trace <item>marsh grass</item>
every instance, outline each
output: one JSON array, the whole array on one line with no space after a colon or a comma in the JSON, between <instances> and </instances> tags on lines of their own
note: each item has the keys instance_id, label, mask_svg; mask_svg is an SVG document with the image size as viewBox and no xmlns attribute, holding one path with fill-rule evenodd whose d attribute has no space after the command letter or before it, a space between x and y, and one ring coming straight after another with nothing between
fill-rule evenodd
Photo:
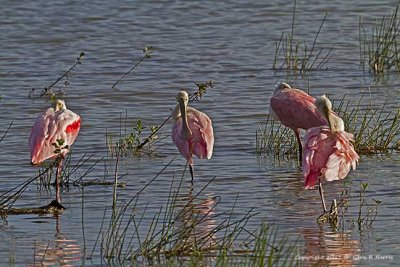
<instances>
[{"instance_id":1,"label":"marsh grass","mask_svg":"<svg viewBox=\"0 0 400 267\"><path fill-rule=\"evenodd\" d=\"M164 204L148 202L144 203L142 199L146 193L151 191L151 185L160 178L172 162L171 161L152 179L145 185L126 203L118 202L107 219L107 211L104 212L104 217L98 236L102 256L111 264L117 264L150 265L186 263L195 265L206 262L216 266L229 266L236 264L251 266L290 266L295 265L295 245L286 238L278 238L276 229L264 223L255 231L249 231L246 227L250 219L257 214L251 209L241 217L234 216L239 200L238 196L231 209L221 211L219 205L221 200L219 196L205 197L204 193L207 187L214 181L215 177L195 193L191 185L188 189L184 184L184 172L180 178L173 177L169 186L170 190Z\"/></svg>"},{"instance_id":2,"label":"marsh grass","mask_svg":"<svg viewBox=\"0 0 400 267\"><path fill-rule=\"evenodd\" d=\"M36 173L35 177L29 179L9 190L0 194L0 216L4 221L8 215L33 214L52 214L57 215L65 209L62 205L55 204L54 201L47 205L38 207L30 207L14 208L13 206L28 187L32 184L36 184L38 192L45 191L50 194L51 188L55 186L55 181L53 181L56 174L53 173L57 167L58 160L56 159L52 161L47 161L42 164ZM115 169L115 180L108 179L108 168L105 164L105 173L102 180L97 178L93 179L89 179L88 176L98 164L104 161L104 157L95 160L93 155L88 156L85 154L76 162L71 162L72 154L70 151L64 160L61 171L60 184L63 190L68 190L72 186L81 188L83 193L83 187L95 185L108 186L113 186L116 188L123 188L127 185L118 181L126 175L117 176L117 169Z\"/></svg>"},{"instance_id":3,"label":"marsh grass","mask_svg":"<svg viewBox=\"0 0 400 267\"><path fill-rule=\"evenodd\" d=\"M398 2L394 11L383 17L375 23L371 33L367 33L360 17L359 28L360 56L360 61L363 67L367 64L370 71L376 75L380 75L388 72L393 69L399 73L400 73L400 65L399 48L400 22L398 18L398 13L400 2Z\"/></svg>"},{"instance_id":4,"label":"marsh grass","mask_svg":"<svg viewBox=\"0 0 400 267\"><path fill-rule=\"evenodd\" d=\"M292 20L291 33L285 34L283 31L278 42L276 43L274 59L272 68L275 70L280 69L285 69L290 72L303 74L308 71L315 70L319 70L323 68L325 64L329 61L331 52L334 48L334 45L328 49L317 47L317 41L327 17L327 12L325 15L310 47L305 41L303 42L297 41L295 37L295 26L296 4L296 0L295 0L292 15Z\"/></svg>"},{"instance_id":5,"label":"marsh grass","mask_svg":"<svg viewBox=\"0 0 400 267\"><path fill-rule=\"evenodd\" d=\"M291 129L286 127L276 120L270 115L268 113L265 125L257 124L258 128L256 132L256 155L259 156L266 155L271 156L275 159L285 158L292 159L297 159L297 142L294 134Z\"/></svg>"},{"instance_id":6,"label":"marsh grass","mask_svg":"<svg viewBox=\"0 0 400 267\"><path fill-rule=\"evenodd\" d=\"M31 183L38 179L41 175L43 175L49 171L55 164L54 162L53 164L49 166L37 175L34 177L16 186L9 190L8 190L0 195L0 213L3 213L2 212L6 213L8 209L11 209L14 204L23 193L28 187Z\"/></svg>"},{"instance_id":7,"label":"marsh grass","mask_svg":"<svg viewBox=\"0 0 400 267\"><path fill-rule=\"evenodd\" d=\"M73 153L69 152L66 156L63 162L61 173L60 182L60 186L64 188L68 188L72 186L105 185L113 185L113 182L110 181L108 182L104 180L94 179L88 180L87 177L94 169L96 165L103 161L104 157L97 159L93 159L94 155L89 155L85 154L76 162L71 161ZM51 187L55 186L55 180L54 167L55 165L53 161L49 161L43 163L37 172L37 178L34 182L37 186L39 191L43 190L50 191Z\"/></svg>"},{"instance_id":8,"label":"marsh grass","mask_svg":"<svg viewBox=\"0 0 400 267\"><path fill-rule=\"evenodd\" d=\"M338 220L336 223L335 228L338 228L344 231L347 230L357 228L360 233L371 228L373 224L377 217L379 208L383 201L368 197L368 183L364 182L360 182L358 193L357 190L352 191L353 183L351 183L341 192L340 199L337 205L338 215Z\"/></svg>"},{"instance_id":9,"label":"marsh grass","mask_svg":"<svg viewBox=\"0 0 400 267\"><path fill-rule=\"evenodd\" d=\"M400 107L396 110L390 111L386 108L386 102L380 106L373 106L371 102L366 107L362 107L362 100L366 98L364 93L358 101L350 100L345 100L346 96L344 96L337 107L336 111L343 120L344 122L346 131L354 134L354 145L357 152L361 154L372 154L383 153L395 150L400 150Z\"/></svg>"},{"instance_id":10,"label":"marsh grass","mask_svg":"<svg viewBox=\"0 0 400 267\"><path fill-rule=\"evenodd\" d=\"M51 213L55 213L61 211L62 206L57 202L52 202L46 206L30 208L13 208L14 204L29 186L30 184L35 183L40 180L39 187L40 189L44 188L49 191L51 179L54 165L55 166L62 160L61 156L63 149L69 149L68 145L64 146L64 139L57 139L57 143L52 144L55 150L54 152L56 155L54 160L44 164L42 166L39 170L36 176L25 181L0 195L0 216L4 219L10 214L30 214L34 213L38 214ZM11 127L13 123L11 123L0 141L4 138Z\"/></svg>"},{"instance_id":11,"label":"marsh grass","mask_svg":"<svg viewBox=\"0 0 400 267\"><path fill-rule=\"evenodd\" d=\"M348 100L346 95L338 102L333 101L334 111L343 119L345 126L345 130L350 133L354 134L354 147L358 154L374 154L400 150L400 109L389 111L386 108L386 103L380 106L376 106L371 103L364 105L365 93L357 100ZM259 124L256 133L256 154L259 156L267 155L276 158L286 157L289 158L296 158L297 144L294 134L292 130L284 126L278 121L274 120L269 114L264 126Z\"/></svg>"},{"instance_id":12,"label":"marsh grass","mask_svg":"<svg viewBox=\"0 0 400 267\"><path fill-rule=\"evenodd\" d=\"M250 250L244 250L242 257L245 258L238 261L238 251L236 251L236 258L235 256L228 258L226 263L219 266L228 266L235 265L238 263L243 266L297 266L298 264L296 257L300 253L294 245L295 241L291 241L285 236L279 237L277 233L277 227L262 223L259 229L248 237L253 237L245 244Z\"/></svg>"},{"instance_id":13,"label":"marsh grass","mask_svg":"<svg viewBox=\"0 0 400 267\"><path fill-rule=\"evenodd\" d=\"M41 214L56 213L60 212L60 209L52 203L41 207L19 208L12 208L19 198L31 184L36 184L38 192L46 191L48 194L55 185L54 177L55 177L54 171L57 164L57 159L43 163L36 173L34 177L29 179L5 192L0 194L0 216L4 219L11 214ZM92 159L92 156L83 155L79 161L75 163L71 162L71 153L68 153L66 158L65 158L61 173L61 181L60 185L65 189L67 189L71 186L77 186L81 187L91 185L114 185L114 182L110 181L101 181L97 179L86 181L86 177L103 158L95 160ZM124 187L124 183L118 183L117 187ZM76 178L75 180L71 180L72 176ZM83 172L77 172L83 168Z\"/></svg>"}]
</instances>

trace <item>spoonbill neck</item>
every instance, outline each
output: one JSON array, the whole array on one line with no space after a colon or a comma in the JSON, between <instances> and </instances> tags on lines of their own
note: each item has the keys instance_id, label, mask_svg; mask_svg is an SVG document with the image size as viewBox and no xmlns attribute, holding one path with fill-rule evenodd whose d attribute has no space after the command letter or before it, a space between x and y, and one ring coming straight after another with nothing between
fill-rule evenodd
<instances>
[{"instance_id":1,"label":"spoonbill neck","mask_svg":"<svg viewBox=\"0 0 400 267\"><path fill-rule=\"evenodd\" d=\"M330 128L332 132L336 133L337 132L344 131L344 123L342 119L336 115L335 115L332 111L327 114L327 118L329 125Z\"/></svg>"},{"instance_id":2,"label":"spoonbill neck","mask_svg":"<svg viewBox=\"0 0 400 267\"><path fill-rule=\"evenodd\" d=\"M187 111L187 104L182 101L179 102L179 107L181 115L182 121L182 130L181 134L183 138L188 139L191 137L192 133L190 129L188 124Z\"/></svg>"}]
</instances>

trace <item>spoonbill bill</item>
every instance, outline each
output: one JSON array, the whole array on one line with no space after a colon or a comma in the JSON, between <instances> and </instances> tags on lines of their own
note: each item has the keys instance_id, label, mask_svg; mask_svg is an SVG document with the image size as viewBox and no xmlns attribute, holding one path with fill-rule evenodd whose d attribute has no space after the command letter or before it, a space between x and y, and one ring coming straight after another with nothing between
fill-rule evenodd
<instances>
[{"instance_id":1,"label":"spoonbill bill","mask_svg":"<svg viewBox=\"0 0 400 267\"><path fill-rule=\"evenodd\" d=\"M66 108L65 102L61 100L57 100L55 104L55 108L50 108L38 116L32 128L29 140L30 154L32 165L37 165L50 158L56 158L57 164L57 171L55 184L56 186L56 196L54 204L61 207L60 181L62 162L65 156L76 139L80 129L81 119L79 115Z\"/></svg>"},{"instance_id":2,"label":"spoonbill bill","mask_svg":"<svg viewBox=\"0 0 400 267\"><path fill-rule=\"evenodd\" d=\"M210 118L204 113L191 107L188 107L189 97L186 91L181 91L177 94L176 101L177 99L177 104L171 114L174 121L172 129L172 140L180 152L187 161L189 165L190 172L193 184L194 175L193 164L194 166L193 154L200 158L205 158L210 159L213 153L214 137L212 122Z\"/></svg>"}]
</instances>

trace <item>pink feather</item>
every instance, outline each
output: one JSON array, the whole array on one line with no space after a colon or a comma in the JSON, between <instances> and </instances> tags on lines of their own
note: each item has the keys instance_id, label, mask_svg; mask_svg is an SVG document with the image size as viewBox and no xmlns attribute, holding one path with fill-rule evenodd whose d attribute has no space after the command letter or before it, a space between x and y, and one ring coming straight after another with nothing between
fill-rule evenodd
<instances>
[{"instance_id":1,"label":"pink feather","mask_svg":"<svg viewBox=\"0 0 400 267\"><path fill-rule=\"evenodd\" d=\"M353 135L343 131L332 133L330 129L324 126L325 127L316 127L309 129L304 137L303 146L303 159L302 166L306 189L314 188L315 185L319 176L323 176L328 181L338 180L346 177L352 167L354 170L359 159L358 155L355 151L351 141L353 141Z\"/></svg>"},{"instance_id":2,"label":"pink feather","mask_svg":"<svg viewBox=\"0 0 400 267\"><path fill-rule=\"evenodd\" d=\"M56 148L52 144L57 142L57 139L62 139L65 141L63 146L67 145L70 147L74 142L79 132L81 120L79 115L76 114L70 110L66 109L55 112L54 108L49 108L37 118L35 123L32 128L29 140L29 144L31 157L31 163L35 165L40 163L57 155L54 152ZM64 156L69 152L65 148L62 152Z\"/></svg>"},{"instance_id":3,"label":"pink feather","mask_svg":"<svg viewBox=\"0 0 400 267\"><path fill-rule=\"evenodd\" d=\"M284 125L296 131L299 129L307 129L318 126L327 125L327 122L318 111L315 105L315 98L309 95L303 91L298 89L292 88L288 85L283 83L277 85L274 95L270 98L270 113Z\"/></svg>"},{"instance_id":4,"label":"pink feather","mask_svg":"<svg viewBox=\"0 0 400 267\"><path fill-rule=\"evenodd\" d=\"M211 120L206 114L191 107L187 107L187 119L189 128L193 134L187 139L183 138L182 133L182 118L178 117L175 121L173 125L172 132L172 139L174 143L178 149L191 166L194 162L192 156L193 154L200 158L205 158L210 159L213 153L214 139L213 129Z\"/></svg>"}]
</instances>

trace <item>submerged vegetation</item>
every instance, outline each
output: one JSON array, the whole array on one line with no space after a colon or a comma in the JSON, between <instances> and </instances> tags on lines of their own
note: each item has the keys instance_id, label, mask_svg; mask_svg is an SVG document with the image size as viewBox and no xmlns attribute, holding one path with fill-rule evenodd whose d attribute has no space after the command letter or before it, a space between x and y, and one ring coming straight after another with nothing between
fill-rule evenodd
<instances>
[{"instance_id":1,"label":"submerged vegetation","mask_svg":"<svg viewBox=\"0 0 400 267\"><path fill-rule=\"evenodd\" d=\"M295 35L295 24L296 4L296 0L295 1L292 16L291 34L286 34L282 32L281 36L275 47L275 54L272 67L274 70L279 69L284 69L295 74L299 73L303 74L308 71L321 69L329 61L330 55L334 47L334 44L331 48L327 49L317 47L317 41L327 17L327 12L321 22L321 24L315 36L311 47L307 46L307 43L296 40Z\"/></svg>"},{"instance_id":2,"label":"submerged vegetation","mask_svg":"<svg viewBox=\"0 0 400 267\"><path fill-rule=\"evenodd\" d=\"M400 2L399 1L394 11L388 15L381 18L381 20L377 21L371 32L369 34L363 25L360 17L359 27L360 45L360 61L363 66L367 65L370 71L376 75L380 75L388 72L394 70L400 73L400 59L399 55L400 51L400 44L399 40L400 30L400 22L398 18L398 14Z\"/></svg>"}]
</instances>

